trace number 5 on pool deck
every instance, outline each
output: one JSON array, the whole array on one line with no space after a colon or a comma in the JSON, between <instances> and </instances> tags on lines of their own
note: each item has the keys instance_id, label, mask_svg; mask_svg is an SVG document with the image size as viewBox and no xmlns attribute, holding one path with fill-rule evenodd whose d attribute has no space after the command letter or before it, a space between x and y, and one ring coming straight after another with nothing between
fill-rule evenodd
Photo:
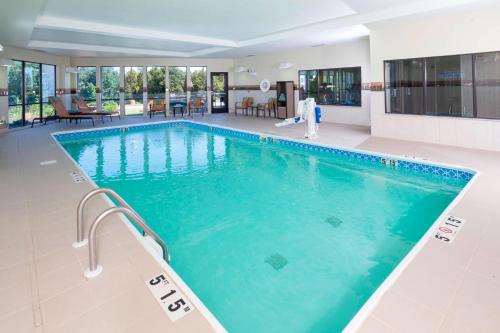
<instances>
[{"instance_id":1,"label":"number 5 on pool deck","mask_svg":"<svg viewBox=\"0 0 500 333\"><path fill-rule=\"evenodd\" d=\"M171 282L165 273L162 273L149 280L145 281L148 287L157 301L173 322L181 318L192 311L193 307L188 301L185 295L181 293L177 286Z\"/></svg>"}]
</instances>

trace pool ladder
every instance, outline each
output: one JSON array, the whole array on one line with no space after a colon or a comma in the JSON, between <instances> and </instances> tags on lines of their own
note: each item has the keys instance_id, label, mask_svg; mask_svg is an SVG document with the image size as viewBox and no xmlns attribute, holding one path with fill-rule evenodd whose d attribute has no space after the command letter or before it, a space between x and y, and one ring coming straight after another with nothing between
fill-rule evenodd
<instances>
[{"instance_id":1,"label":"pool ladder","mask_svg":"<svg viewBox=\"0 0 500 333\"><path fill-rule=\"evenodd\" d=\"M170 261L170 257L167 245L147 224L143 218L121 197L114 191L108 188L97 188L87 193L79 202L77 210L77 240L73 244L73 248L79 248L89 244L89 267L84 274L87 278L97 277L102 271L102 266L98 265L96 252L97 244L96 235L98 228L107 217L111 215L120 213L131 219L142 230L143 236L149 236L159 244L162 249L163 258L168 264ZM90 227L88 235L88 239L84 239L84 228L83 224L84 216L84 209L87 203L90 199L99 194L107 194L118 202L120 206L109 208L99 214Z\"/></svg>"}]
</instances>

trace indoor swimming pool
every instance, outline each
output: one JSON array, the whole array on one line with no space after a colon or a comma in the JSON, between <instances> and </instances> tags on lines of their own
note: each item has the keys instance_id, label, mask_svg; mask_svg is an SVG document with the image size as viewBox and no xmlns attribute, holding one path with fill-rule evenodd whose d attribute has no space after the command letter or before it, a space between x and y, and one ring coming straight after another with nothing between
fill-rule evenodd
<instances>
[{"instance_id":1,"label":"indoor swimming pool","mask_svg":"<svg viewBox=\"0 0 500 333\"><path fill-rule=\"evenodd\" d=\"M440 216L474 175L469 171L333 148L309 145L293 141L184 121L57 134L54 135L67 152L98 186L111 188L126 200L168 244L173 268L229 332L340 332Z\"/></svg>"}]
</instances>

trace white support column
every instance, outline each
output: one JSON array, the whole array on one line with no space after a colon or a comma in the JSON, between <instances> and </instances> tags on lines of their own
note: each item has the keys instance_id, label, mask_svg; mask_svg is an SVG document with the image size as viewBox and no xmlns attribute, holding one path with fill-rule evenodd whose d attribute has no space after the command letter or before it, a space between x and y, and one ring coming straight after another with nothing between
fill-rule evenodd
<instances>
[{"instance_id":1,"label":"white support column","mask_svg":"<svg viewBox=\"0 0 500 333\"><path fill-rule=\"evenodd\" d=\"M0 66L0 133L8 131L9 117L8 97L8 93L7 66Z\"/></svg>"},{"instance_id":2,"label":"white support column","mask_svg":"<svg viewBox=\"0 0 500 333\"><path fill-rule=\"evenodd\" d=\"M148 107L149 109L148 102L148 96L147 77L147 68L145 65L143 68L142 66L143 74L143 116L146 117L147 117Z\"/></svg>"},{"instance_id":3,"label":"white support column","mask_svg":"<svg viewBox=\"0 0 500 333\"><path fill-rule=\"evenodd\" d=\"M121 116L125 116L125 95L124 91L125 81L125 70L123 66L120 67L120 95L119 93L120 99L119 103L120 107L120 114Z\"/></svg>"},{"instance_id":4,"label":"white support column","mask_svg":"<svg viewBox=\"0 0 500 333\"><path fill-rule=\"evenodd\" d=\"M98 89L99 93L96 92L96 107L98 111L102 111L102 95L101 76L101 70L100 66L96 66L96 89Z\"/></svg>"},{"instance_id":5,"label":"white support column","mask_svg":"<svg viewBox=\"0 0 500 333\"><path fill-rule=\"evenodd\" d=\"M185 114L189 112L189 106L191 99L191 92L192 88L191 73L190 68L188 65L186 68L186 107Z\"/></svg>"},{"instance_id":6,"label":"white support column","mask_svg":"<svg viewBox=\"0 0 500 333\"><path fill-rule=\"evenodd\" d=\"M167 114L171 113L170 112L169 107L170 109L170 103L169 96L170 98L169 90L170 92L169 81L169 68L167 65L165 68L165 85L166 89L165 94L165 101Z\"/></svg>"}]
</instances>

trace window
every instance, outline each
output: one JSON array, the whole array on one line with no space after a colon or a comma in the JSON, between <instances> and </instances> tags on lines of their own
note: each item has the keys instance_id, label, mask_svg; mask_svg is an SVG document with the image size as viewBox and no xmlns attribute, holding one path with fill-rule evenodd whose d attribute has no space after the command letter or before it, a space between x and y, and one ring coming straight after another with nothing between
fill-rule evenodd
<instances>
[{"instance_id":1,"label":"window","mask_svg":"<svg viewBox=\"0 0 500 333\"><path fill-rule=\"evenodd\" d=\"M206 106L207 96L207 67L190 67L190 75L192 87L192 91L191 98L194 103L197 99L201 99L202 104Z\"/></svg>"},{"instance_id":2,"label":"window","mask_svg":"<svg viewBox=\"0 0 500 333\"><path fill-rule=\"evenodd\" d=\"M477 118L489 118L500 119L500 52L493 52L475 55L475 86L477 110Z\"/></svg>"},{"instance_id":3,"label":"window","mask_svg":"<svg viewBox=\"0 0 500 333\"><path fill-rule=\"evenodd\" d=\"M9 126L13 127L20 126L24 125L23 120L23 86L24 88L23 79L23 62L19 61L14 61L14 65L8 67L8 93L9 115Z\"/></svg>"},{"instance_id":4,"label":"window","mask_svg":"<svg viewBox=\"0 0 500 333\"><path fill-rule=\"evenodd\" d=\"M186 95L187 87L187 67L169 67L169 90L170 106L177 105L181 105L186 106L187 102L187 93Z\"/></svg>"},{"instance_id":5,"label":"window","mask_svg":"<svg viewBox=\"0 0 500 333\"><path fill-rule=\"evenodd\" d=\"M87 105L94 107L96 106L96 87L97 83L96 74L96 67L78 67L77 80L77 92L87 103Z\"/></svg>"},{"instance_id":6,"label":"window","mask_svg":"<svg viewBox=\"0 0 500 333\"><path fill-rule=\"evenodd\" d=\"M401 60L390 62L386 62L386 74L389 78L390 84L386 92L386 98L391 102L387 103L391 113L412 114L424 114L424 88L425 68L423 59L411 59L409 60Z\"/></svg>"},{"instance_id":7,"label":"window","mask_svg":"<svg viewBox=\"0 0 500 333\"><path fill-rule=\"evenodd\" d=\"M334 70L319 70L319 83L317 103L325 105L335 105L339 104L338 88L338 71Z\"/></svg>"},{"instance_id":8,"label":"window","mask_svg":"<svg viewBox=\"0 0 500 333\"><path fill-rule=\"evenodd\" d=\"M338 78L339 104L346 106L361 106L361 67L355 68L345 68L338 70Z\"/></svg>"},{"instance_id":9,"label":"window","mask_svg":"<svg viewBox=\"0 0 500 333\"><path fill-rule=\"evenodd\" d=\"M14 61L14 65L8 68L9 112L9 127L23 126L30 122L35 118L46 116L54 115L55 112L48 101L48 97L55 96L56 84L56 66L52 65L19 61Z\"/></svg>"},{"instance_id":10,"label":"window","mask_svg":"<svg viewBox=\"0 0 500 333\"><path fill-rule=\"evenodd\" d=\"M42 113L43 117L51 116L55 116L55 111L48 99L50 97L54 97L56 94L56 69L55 65L42 64Z\"/></svg>"},{"instance_id":11,"label":"window","mask_svg":"<svg viewBox=\"0 0 500 333\"><path fill-rule=\"evenodd\" d=\"M125 115L143 115L143 67L125 67L125 84L124 88L125 92Z\"/></svg>"},{"instance_id":12,"label":"window","mask_svg":"<svg viewBox=\"0 0 500 333\"><path fill-rule=\"evenodd\" d=\"M500 102L500 53L494 52L490 53L457 55L411 59L385 61L385 96L387 113L392 113L471 118L475 117L500 119L500 111L497 107Z\"/></svg>"},{"instance_id":13,"label":"window","mask_svg":"<svg viewBox=\"0 0 500 333\"><path fill-rule=\"evenodd\" d=\"M147 81L148 99L148 103L151 104L154 99L159 99L161 103L160 104L165 102L166 94L166 68L157 66L158 67L147 67Z\"/></svg>"},{"instance_id":14,"label":"window","mask_svg":"<svg viewBox=\"0 0 500 333\"><path fill-rule=\"evenodd\" d=\"M313 70L303 70L299 71L299 87L300 101L309 98L314 98L317 104L322 105L360 106L361 106L361 67L356 67L352 68L327 69Z\"/></svg>"},{"instance_id":15,"label":"window","mask_svg":"<svg viewBox=\"0 0 500 333\"><path fill-rule=\"evenodd\" d=\"M109 112L119 111L120 93L120 67L100 67L101 79L101 92L102 90L101 107L102 111Z\"/></svg>"},{"instance_id":16,"label":"window","mask_svg":"<svg viewBox=\"0 0 500 333\"><path fill-rule=\"evenodd\" d=\"M302 100L308 98L315 98L316 101L318 101L318 82L317 78L318 78L316 70L310 70L306 71L299 71L299 79L300 87L299 85L300 93L300 99Z\"/></svg>"}]
</instances>

